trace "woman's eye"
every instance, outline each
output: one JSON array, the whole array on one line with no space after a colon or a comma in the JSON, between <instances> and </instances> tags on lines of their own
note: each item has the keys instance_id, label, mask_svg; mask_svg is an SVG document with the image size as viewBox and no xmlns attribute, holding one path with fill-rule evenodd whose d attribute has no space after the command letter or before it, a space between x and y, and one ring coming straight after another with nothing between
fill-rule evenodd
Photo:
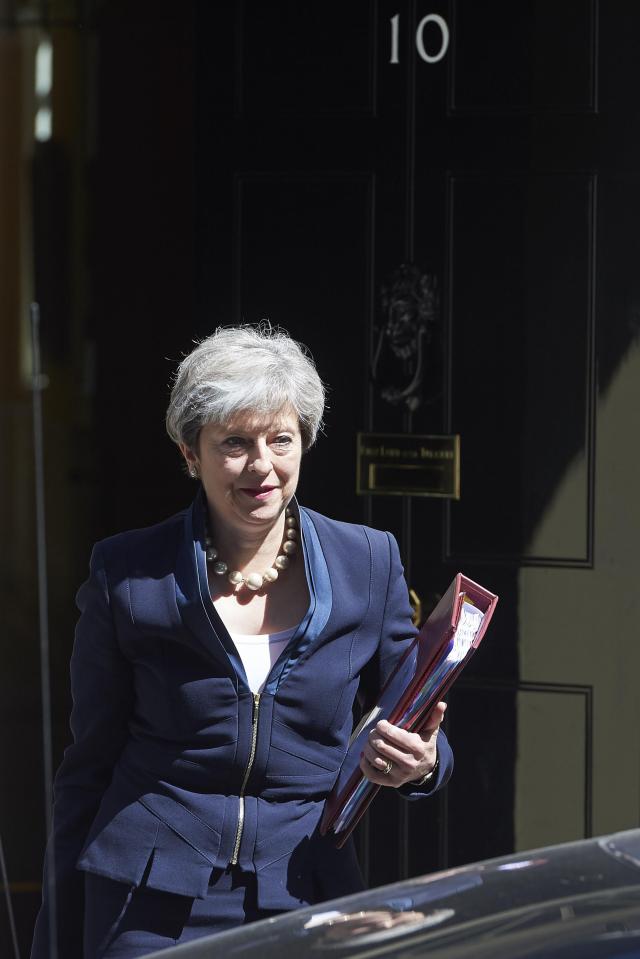
<instances>
[{"instance_id":1,"label":"woman's eye","mask_svg":"<svg viewBox=\"0 0 640 959\"><path fill-rule=\"evenodd\" d=\"M237 449L243 447L245 442L242 437L235 436L231 436L226 438L223 443L223 446L229 449Z\"/></svg>"},{"instance_id":2,"label":"woman's eye","mask_svg":"<svg viewBox=\"0 0 640 959\"><path fill-rule=\"evenodd\" d=\"M290 436L286 435L283 435L276 437L274 441L275 445L280 446L286 446L290 444L292 440Z\"/></svg>"}]
</instances>

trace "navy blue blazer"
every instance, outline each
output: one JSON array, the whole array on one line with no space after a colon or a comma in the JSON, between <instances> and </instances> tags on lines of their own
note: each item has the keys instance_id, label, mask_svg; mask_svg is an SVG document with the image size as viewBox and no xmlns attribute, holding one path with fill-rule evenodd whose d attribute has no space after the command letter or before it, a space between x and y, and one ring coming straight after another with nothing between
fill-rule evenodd
<instances>
[{"instance_id":1,"label":"navy blue blazer","mask_svg":"<svg viewBox=\"0 0 640 959\"><path fill-rule=\"evenodd\" d=\"M371 701L415 633L397 543L389 533L335 521L301 507L298 514L311 602L306 615L270 673L259 698L250 691L241 660L209 597L204 549L204 504L200 495L190 508L151 528L125 532L102 541L93 549L89 578L78 591L79 620L71 663L73 743L66 751L55 781L54 842L60 953L66 959L82 959L83 871L190 897L205 897L212 869L234 863L256 873L260 908L288 909L359 890L362 882L351 843L340 850L317 832L324 801L334 783L347 748L356 693ZM451 775L452 754L443 732L438 733L439 770L436 784L400 790L415 799L442 786ZM47 884L34 940L33 959L47 957Z\"/></svg>"}]
</instances>

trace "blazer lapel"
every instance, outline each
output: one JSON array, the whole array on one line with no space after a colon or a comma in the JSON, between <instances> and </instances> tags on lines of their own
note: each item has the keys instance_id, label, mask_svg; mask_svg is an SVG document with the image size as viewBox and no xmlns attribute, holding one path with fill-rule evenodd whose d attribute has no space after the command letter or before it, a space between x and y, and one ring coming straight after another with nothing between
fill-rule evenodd
<instances>
[{"instance_id":1,"label":"blazer lapel","mask_svg":"<svg viewBox=\"0 0 640 959\"><path fill-rule=\"evenodd\" d=\"M288 645L274 665L266 684L265 691L274 693L284 681L293 667L319 642L332 610L333 596L327 563L316 529L307 512L299 507L295 497L291 504L297 518L302 543L306 577L310 596L310 604L306 614Z\"/></svg>"},{"instance_id":2,"label":"blazer lapel","mask_svg":"<svg viewBox=\"0 0 640 959\"><path fill-rule=\"evenodd\" d=\"M231 641L214 608L209 595L206 571L206 560L204 552L204 523L200 494L185 513L183 535L177 557L175 573L176 602L183 622L199 643L217 662L233 680L237 689L238 675L232 661L238 655L227 649Z\"/></svg>"}]
</instances>

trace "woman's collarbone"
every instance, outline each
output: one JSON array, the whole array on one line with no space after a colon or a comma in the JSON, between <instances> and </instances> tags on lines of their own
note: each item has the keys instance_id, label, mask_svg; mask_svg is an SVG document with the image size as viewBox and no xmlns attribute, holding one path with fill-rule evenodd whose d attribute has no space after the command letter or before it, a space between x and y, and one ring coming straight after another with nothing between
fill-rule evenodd
<instances>
[{"instance_id":1,"label":"woman's collarbone","mask_svg":"<svg viewBox=\"0 0 640 959\"><path fill-rule=\"evenodd\" d=\"M278 633L296 626L304 616L309 602L300 602L301 597L296 597L286 602L280 602L274 597L263 596L254 594L249 602L241 603L236 596L222 596L213 600L216 609L226 627L230 632L242 635L261 635Z\"/></svg>"}]
</instances>

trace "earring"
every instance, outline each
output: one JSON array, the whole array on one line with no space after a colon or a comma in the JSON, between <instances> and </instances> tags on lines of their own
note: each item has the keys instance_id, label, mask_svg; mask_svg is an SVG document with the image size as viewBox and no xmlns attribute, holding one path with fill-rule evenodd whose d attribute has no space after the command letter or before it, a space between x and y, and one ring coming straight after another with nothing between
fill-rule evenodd
<instances>
[{"instance_id":1,"label":"earring","mask_svg":"<svg viewBox=\"0 0 640 959\"><path fill-rule=\"evenodd\" d=\"M194 463L189 466L189 474L191 478L196 479L197 479L199 475L197 467Z\"/></svg>"}]
</instances>

